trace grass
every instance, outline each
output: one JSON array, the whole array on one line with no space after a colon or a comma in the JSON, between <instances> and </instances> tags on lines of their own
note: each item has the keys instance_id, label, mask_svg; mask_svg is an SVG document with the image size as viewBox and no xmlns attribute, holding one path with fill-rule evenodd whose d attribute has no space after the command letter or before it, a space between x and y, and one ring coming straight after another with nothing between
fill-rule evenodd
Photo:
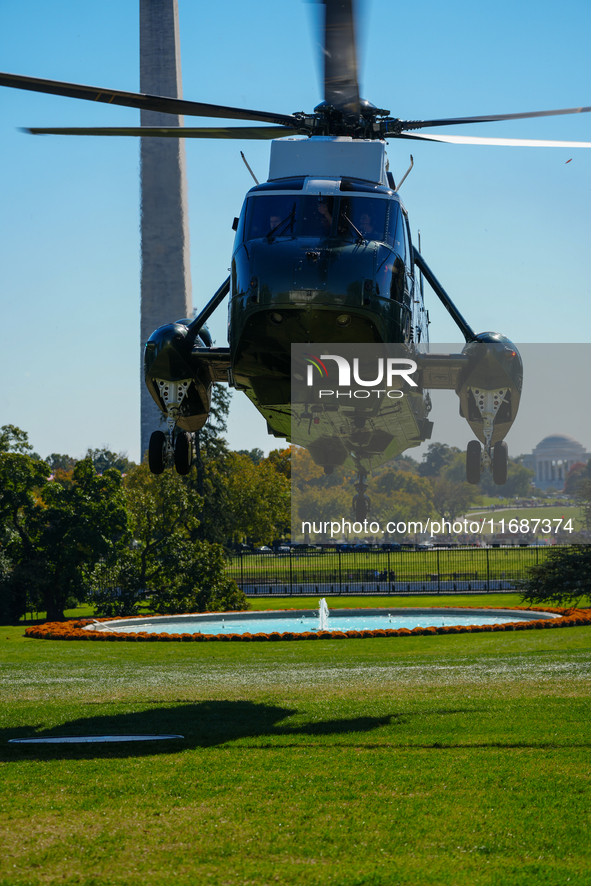
<instances>
[{"instance_id":1,"label":"grass","mask_svg":"<svg viewBox=\"0 0 591 886\"><path fill-rule=\"evenodd\" d=\"M64 616L67 618L81 618L92 617L96 608L92 605L84 603L73 609L64 609ZM42 611L39 612L36 611L32 612L28 612L26 617L21 617L20 621L23 625L32 620L42 620L46 618L46 612Z\"/></svg>"},{"instance_id":2,"label":"grass","mask_svg":"<svg viewBox=\"0 0 591 886\"><path fill-rule=\"evenodd\" d=\"M362 608L396 608L456 606L461 607L493 607L504 608L524 605L520 594L499 594L491 593L478 595L472 594L397 596L393 595L357 596L328 596L327 601L329 609ZM270 597L250 597L249 602L251 610L286 609L318 609L318 596L298 596L278 597L274 595Z\"/></svg>"},{"instance_id":3,"label":"grass","mask_svg":"<svg viewBox=\"0 0 591 886\"><path fill-rule=\"evenodd\" d=\"M506 507L515 507L515 498L498 496L496 497L483 495L477 500L484 506L490 506L492 505ZM538 497L539 507L544 507L545 505L552 506L557 500L553 497L544 498ZM572 500L572 496L566 496L567 500ZM563 496L562 492L559 496Z\"/></svg>"},{"instance_id":4,"label":"grass","mask_svg":"<svg viewBox=\"0 0 591 886\"><path fill-rule=\"evenodd\" d=\"M591 626L555 631L272 644L90 644L27 640L21 627L0 628L0 804L1 886L151 884L337 884L341 886L556 886L589 884L591 878L589 734L589 691L591 684ZM185 739L170 743L31 747L7 745L8 738L37 734L99 733L174 732ZM288 604L317 605L306 597ZM439 604L460 602L455 598L434 598ZM363 597L360 605L376 605L377 601Z\"/></svg>"}]
</instances>

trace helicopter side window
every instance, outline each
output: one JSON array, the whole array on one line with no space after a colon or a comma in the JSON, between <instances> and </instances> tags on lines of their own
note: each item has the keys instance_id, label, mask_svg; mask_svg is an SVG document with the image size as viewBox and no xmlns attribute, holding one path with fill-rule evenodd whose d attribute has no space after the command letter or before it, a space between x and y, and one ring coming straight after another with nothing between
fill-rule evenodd
<instances>
[{"instance_id":1,"label":"helicopter side window","mask_svg":"<svg viewBox=\"0 0 591 886\"><path fill-rule=\"evenodd\" d=\"M340 203L340 207L338 223L338 235L347 239L363 239L369 241L383 241L385 237L387 200L356 197L342 197Z\"/></svg>"},{"instance_id":2,"label":"helicopter side window","mask_svg":"<svg viewBox=\"0 0 591 886\"><path fill-rule=\"evenodd\" d=\"M408 218L406 216L404 219L404 223L405 241L406 247L409 266L412 267L412 256L413 254L411 242L410 229L408 222Z\"/></svg>"},{"instance_id":3,"label":"helicopter side window","mask_svg":"<svg viewBox=\"0 0 591 886\"><path fill-rule=\"evenodd\" d=\"M404 217L399 204L391 200L388 224L387 241L395 255L392 267L392 275L390 285L390 297L397 302L403 303L404 299L406 280L406 256L407 252L404 222Z\"/></svg>"},{"instance_id":4,"label":"helicopter side window","mask_svg":"<svg viewBox=\"0 0 591 886\"><path fill-rule=\"evenodd\" d=\"M401 222L402 214L400 210L400 204L396 201L389 201L386 237L386 241L397 254L404 256L404 243L403 228Z\"/></svg>"},{"instance_id":5,"label":"helicopter side window","mask_svg":"<svg viewBox=\"0 0 591 886\"><path fill-rule=\"evenodd\" d=\"M306 237L321 238L330 236L332 230L334 210L334 198L319 194L315 196L307 196L303 198L299 236Z\"/></svg>"},{"instance_id":6,"label":"helicopter side window","mask_svg":"<svg viewBox=\"0 0 591 886\"><path fill-rule=\"evenodd\" d=\"M253 197L249 198L247 210L245 228L246 232L245 241L267 237L271 240L280 237L294 237L298 211L299 198L288 195L275 195L273 196Z\"/></svg>"},{"instance_id":7,"label":"helicopter side window","mask_svg":"<svg viewBox=\"0 0 591 886\"><path fill-rule=\"evenodd\" d=\"M248 198L244 204L238 221L238 225L236 229L235 237L234 242L234 251L239 248L243 241L244 235L245 220L248 208Z\"/></svg>"},{"instance_id":8,"label":"helicopter side window","mask_svg":"<svg viewBox=\"0 0 591 886\"><path fill-rule=\"evenodd\" d=\"M406 261L406 239L403 214L398 207L394 218L395 228L393 224L393 238L391 244L394 252L401 258L403 263Z\"/></svg>"}]
</instances>

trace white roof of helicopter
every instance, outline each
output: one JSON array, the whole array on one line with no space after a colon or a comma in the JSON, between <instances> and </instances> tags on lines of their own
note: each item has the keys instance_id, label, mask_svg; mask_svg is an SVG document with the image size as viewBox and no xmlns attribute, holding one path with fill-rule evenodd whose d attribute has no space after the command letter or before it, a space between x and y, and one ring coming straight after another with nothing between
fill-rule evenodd
<instances>
[{"instance_id":1,"label":"white roof of helicopter","mask_svg":"<svg viewBox=\"0 0 591 886\"><path fill-rule=\"evenodd\" d=\"M354 139L350 137L321 137L315 136L310 138L291 137L273 140L271 144L269 181L300 176L319 178L355 178L389 187L386 172L386 142L377 140Z\"/></svg>"}]
</instances>

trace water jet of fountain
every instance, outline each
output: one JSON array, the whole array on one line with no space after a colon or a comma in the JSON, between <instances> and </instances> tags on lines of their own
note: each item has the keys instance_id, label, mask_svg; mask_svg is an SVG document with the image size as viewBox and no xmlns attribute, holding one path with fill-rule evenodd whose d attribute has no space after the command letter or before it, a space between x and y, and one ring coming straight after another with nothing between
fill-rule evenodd
<instances>
[{"instance_id":1,"label":"water jet of fountain","mask_svg":"<svg viewBox=\"0 0 591 886\"><path fill-rule=\"evenodd\" d=\"M319 599L319 630L323 631L327 631L329 628L329 610L325 598Z\"/></svg>"}]
</instances>

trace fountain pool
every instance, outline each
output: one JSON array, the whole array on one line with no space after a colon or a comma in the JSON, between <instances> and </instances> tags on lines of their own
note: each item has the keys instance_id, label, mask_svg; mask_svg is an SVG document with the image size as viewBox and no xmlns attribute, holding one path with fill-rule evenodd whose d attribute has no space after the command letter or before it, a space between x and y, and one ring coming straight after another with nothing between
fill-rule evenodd
<instances>
[{"instance_id":1,"label":"fountain pool","mask_svg":"<svg viewBox=\"0 0 591 886\"><path fill-rule=\"evenodd\" d=\"M434 608L414 609L328 609L325 600L320 600L319 610L304 610L228 613L208 613L113 620L105 623L87 625L86 630L132 633L200 634L205 635L236 634L251 634L367 631L408 629L429 627L489 625L557 618L554 614L537 611L496 610L484 609L438 609Z\"/></svg>"}]
</instances>

